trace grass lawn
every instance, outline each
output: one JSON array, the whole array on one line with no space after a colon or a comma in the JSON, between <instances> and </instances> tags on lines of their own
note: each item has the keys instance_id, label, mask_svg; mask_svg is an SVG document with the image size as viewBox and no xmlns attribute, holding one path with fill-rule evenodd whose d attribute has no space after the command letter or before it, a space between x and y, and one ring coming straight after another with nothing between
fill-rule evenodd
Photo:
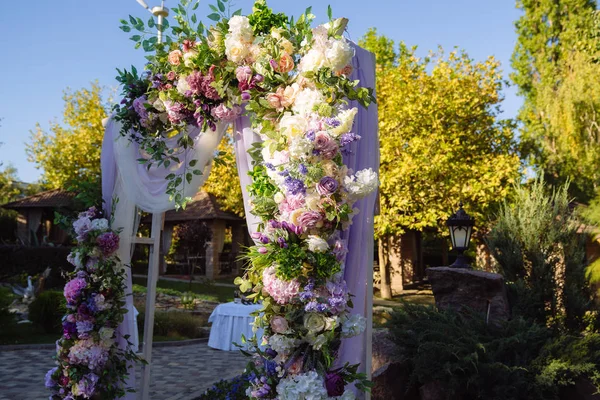
<instances>
[{"instance_id":1,"label":"grass lawn","mask_svg":"<svg viewBox=\"0 0 600 400\"><path fill-rule=\"evenodd\" d=\"M158 280L157 284L158 292L162 289L166 289L163 293L176 295L180 295L186 292L192 292L196 294L199 299L223 303L233 301L233 299L235 288L231 287L217 286L210 283L198 282L182 282L162 280ZM144 278L133 277L133 283L146 288L147 280Z\"/></svg>"}]
</instances>

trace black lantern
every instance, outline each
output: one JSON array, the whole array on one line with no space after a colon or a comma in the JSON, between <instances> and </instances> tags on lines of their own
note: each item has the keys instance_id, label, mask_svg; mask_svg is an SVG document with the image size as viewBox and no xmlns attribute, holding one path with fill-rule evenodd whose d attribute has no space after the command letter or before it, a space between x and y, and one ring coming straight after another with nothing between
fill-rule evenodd
<instances>
[{"instance_id":1,"label":"black lantern","mask_svg":"<svg viewBox=\"0 0 600 400\"><path fill-rule=\"evenodd\" d=\"M467 260L463 253L468 249L474 223L474 219L471 217L464 211L462 201L459 205L459 210L448 219L446 224L449 230L453 249L459 253L457 259L450 267L459 268L469 268Z\"/></svg>"}]
</instances>

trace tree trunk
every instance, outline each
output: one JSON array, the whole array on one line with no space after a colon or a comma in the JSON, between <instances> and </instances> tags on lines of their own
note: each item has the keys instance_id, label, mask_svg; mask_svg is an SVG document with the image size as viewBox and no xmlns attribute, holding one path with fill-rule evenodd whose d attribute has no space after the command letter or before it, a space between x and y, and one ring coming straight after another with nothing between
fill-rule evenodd
<instances>
[{"instance_id":1,"label":"tree trunk","mask_svg":"<svg viewBox=\"0 0 600 400\"><path fill-rule=\"evenodd\" d=\"M386 299L392 299L391 283L390 274L389 247L389 238L390 237L386 236L379 239L378 250L379 267L381 280L380 289L380 294L381 298Z\"/></svg>"}]
</instances>

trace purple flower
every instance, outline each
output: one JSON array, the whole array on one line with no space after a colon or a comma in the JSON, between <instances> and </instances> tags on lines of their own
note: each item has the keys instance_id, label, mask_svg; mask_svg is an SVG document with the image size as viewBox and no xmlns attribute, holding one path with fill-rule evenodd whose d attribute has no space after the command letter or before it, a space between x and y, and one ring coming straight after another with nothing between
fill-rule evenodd
<instances>
[{"instance_id":1,"label":"purple flower","mask_svg":"<svg viewBox=\"0 0 600 400\"><path fill-rule=\"evenodd\" d=\"M93 330L94 325L92 321L88 320L82 320L84 321L80 321L76 322L76 325L79 339L85 339L89 337L89 332Z\"/></svg>"},{"instance_id":2,"label":"purple flower","mask_svg":"<svg viewBox=\"0 0 600 400\"><path fill-rule=\"evenodd\" d=\"M332 127L338 127L341 123L338 119L334 118L326 118L325 121L326 124Z\"/></svg>"},{"instance_id":3,"label":"purple flower","mask_svg":"<svg viewBox=\"0 0 600 400\"><path fill-rule=\"evenodd\" d=\"M205 97L212 100L220 100L221 98L218 93L218 91L211 85L215 78L210 75L206 75L202 83L202 91Z\"/></svg>"},{"instance_id":4,"label":"purple flower","mask_svg":"<svg viewBox=\"0 0 600 400\"><path fill-rule=\"evenodd\" d=\"M278 65L277 61L276 61L273 59L271 59L269 63L271 67L273 70L277 70L278 69Z\"/></svg>"},{"instance_id":5,"label":"purple flower","mask_svg":"<svg viewBox=\"0 0 600 400\"><path fill-rule=\"evenodd\" d=\"M260 74L256 74L253 79L255 81L259 83L264 81L264 76Z\"/></svg>"},{"instance_id":6,"label":"purple flower","mask_svg":"<svg viewBox=\"0 0 600 400\"><path fill-rule=\"evenodd\" d=\"M188 84L193 95L201 95L203 90L203 87L204 77L199 71L195 71L188 75L186 79L186 80Z\"/></svg>"},{"instance_id":7,"label":"purple flower","mask_svg":"<svg viewBox=\"0 0 600 400\"><path fill-rule=\"evenodd\" d=\"M345 383L342 377L336 372L328 372L325 377L325 386L327 390L328 396L332 397L341 396L344 394Z\"/></svg>"},{"instance_id":8,"label":"purple flower","mask_svg":"<svg viewBox=\"0 0 600 400\"><path fill-rule=\"evenodd\" d=\"M88 232L92 229L92 226L90 218L86 216L81 217L73 223L73 227L77 236L76 240L80 242L86 240Z\"/></svg>"},{"instance_id":9,"label":"purple flower","mask_svg":"<svg viewBox=\"0 0 600 400\"><path fill-rule=\"evenodd\" d=\"M329 195L335 193L338 188L339 184L338 183L334 178L326 176L321 179L317 185L317 190L319 194L324 195Z\"/></svg>"},{"instance_id":10,"label":"purple flower","mask_svg":"<svg viewBox=\"0 0 600 400\"><path fill-rule=\"evenodd\" d=\"M307 167L303 164L299 164L298 166L298 170L301 174L306 175L308 171Z\"/></svg>"},{"instance_id":11,"label":"purple flower","mask_svg":"<svg viewBox=\"0 0 600 400\"><path fill-rule=\"evenodd\" d=\"M90 398L94 395L96 383L98 382L99 378L96 374L92 373L84 375L82 379L77 383L77 387L79 394L85 398Z\"/></svg>"},{"instance_id":12,"label":"purple flower","mask_svg":"<svg viewBox=\"0 0 600 400\"><path fill-rule=\"evenodd\" d=\"M97 238L97 243L101 250L103 254L107 257L113 254L119 247L119 237L116 233L112 232L106 232L102 234Z\"/></svg>"},{"instance_id":13,"label":"purple flower","mask_svg":"<svg viewBox=\"0 0 600 400\"><path fill-rule=\"evenodd\" d=\"M279 237L277 240L278 244L279 244L280 248L288 248L288 245L286 241L283 237Z\"/></svg>"},{"instance_id":14,"label":"purple flower","mask_svg":"<svg viewBox=\"0 0 600 400\"><path fill-rule=\"evenodd\" d=\"M307 211L302 214L298 218L297 223L298 221L299 226L306 230L307 229L311 229L316 227L322 221L323 217L319 212L313 211Z\"/></svg>"},{"instance_id":15,"label":"purple flower","mask_svg":"<svg viewBox=\"0 0 600 400\"><path fill-rule=\"evenodd\" d=\"M163 102L165 106L167 114L169 119L172 123L177 124L187 120L190 115L190 111L186 109L184 105L178 102L173 102L168 100Z\"/></svg>"},{"instance_id":16,"label":"purple flower","mask_svg":"<svg viewBox=\"0 0 600 400\"><path fill-rule=\"evenodd\" d=\"M247 101L251 99L251 96L249 92L246 91L242 92L241 97L241 98L243 101Z\"/></svg>"},{"instance_id":17,"label":"purple flower","mask_svg":"<svg viewBox=\"0 0 600 400\"><path fill-rule=\"evenodd\" d=\"M355 141L361 140L361 136L354 133L346 133L341 135L340 140L340 147L343 147Z\"/></svg>"},{"instance_id":18,"label":"purple flower","mask_svg":"<svg viewBox=\"0 0 600 400\"><path fill-rule=\"evenodd\" d=\"M241 83L243 82L248 83L252 78L252 69L248 66L241 66L237 67L235 72L237 80Z\"/></svg>"},{"instance_id":19,"label":"purple flower","mask_svg":"<svg viewBox=\"0 0 600 400\"><path fill-rule=\"evenodd\" d=\"M281 228L281 223L275 220L270 220L269 223L270 228L274 229L278 229Z\"/></svg>"},{"instance_id":20,"label":"purple flower","mask_svg":"<svg viewBox=\"0 0 600 400\"><path fill-rule=\"evenodd\" d=\"M51 389L56 387L57 386L57 382L53 379L52 375L58 370L58 367L54 367L47 372L45 376L45 387Z\"/></svg>"},{"instance_id":21,"label":"purple flower","mask_svg":"<svg viewBox=\"0 0 600 400\"><path fill-rule=\"evenodd\" d=\"M71 339L76 338L77 334L77 330L76 323L67 321L63 321L63 337L66 339Z\"/></svg>"},{"instance_id":22,"label":"purple flower","mask_svg":"<svg viewBox=\"0 0 600 400\"><path fill-rule=\"evenodd\" d=\"M266 254L268 251L269 250L265 247L260 247L259 249L258 247L258 252L261 254Z\"/></svg>"},{"instance_id":23,"label":"purple flower","mask_svg":"<svg viewBox=\"0 0 600 400\"><path fill-rule=\"evenodd\" d=\"M223 103L218 106L212 109L211 114L215 118L225 122L231 122L235 120L242 112L241 107L237 105L233 105L232 108L227 108Z\"/></svg>"},{"instance_id":24,"label":"purple flower","mask_svg":"<svg viewBox=\"0 0 600 400\"><path fill-rule=\"evenodd\" d=\"M142 121L147 119L148 117L148 112L144 105L145 104L147 103L147 97L144 95L137 98L133 101L133 107L135 111L138 115Z\"/></svg>"},{"instance_id":25,"label":"purple flower","mask_svg":"<svg viewBox=\"0 0 600 400\"><path fill-rule=\"evenodd\" d=\"M309 130L306 134L306 138L310 140L310 141L314 141L316 136L316 135L314 130Z\"/></svg>"},{"instance_id":26,"label":"purple flower","mask_svg":"<svg viewBox=\"0 0 600 400\"><path fill-rule=\"evenodd\" d=\"M293 178L289 176L285 178L284 183L289 193L293 195L300 194L305 194L306 192L306 188L303 181L298 179Z\"/></svg>"},{"instance_id":27,"label":"purple flower","mask_svg":"<svg viewBox=\"0 0 600 400\"><path fill-rule=\"evenodd\" d=\"M74 278L65 285L64 290L64 295L67 301L67 305L74 305L77 301L80 295L82 290L87 286L86 280L82 278Z\"/></svg>"},{"instance_id":28,"label":"purple flower","mask_svg":"<svg viewBox=\"0 0 600 400\"><path fill-rule=\"evenodd\" d=\"M287 221L283 221L280 226L288 231L293 233L297 235L301 235L303 233L303 229L299 226L295 225L292 223L288 223Z\"/></svg>"}]
</instances>

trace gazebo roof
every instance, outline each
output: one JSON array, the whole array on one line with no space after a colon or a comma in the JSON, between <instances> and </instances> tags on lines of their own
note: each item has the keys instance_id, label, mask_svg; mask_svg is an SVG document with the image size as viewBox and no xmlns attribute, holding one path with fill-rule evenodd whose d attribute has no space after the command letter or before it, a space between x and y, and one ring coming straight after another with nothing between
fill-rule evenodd
<instances>
[{"instance_id":1,"label":"gazebo roof","mask_svg":"<svg viewBox=\"0 0 600 400\"><path fill-rule=\"evenodd\" d=\"M72 201L75 194L61 189L56 189L39 193L38 193L0 206L6 209L11 209L15 210L27 208L53 208L68 207L72 205Z\"/></svg>"},{"instance_id":2,"label":"gazebo roof","mask_svg":"<svg viewBox=\"0 0 600 400\"><path fill-rule=\"evenodd\" d=\"M216 219L242 222L244 219L233 213L221 210L215 197L215 196L206 192L200 191L194 197L192 202L188 203L186 209L177 211L173 210L167 211L165 215L165 222L180 222L192 220L211 220Z\"/></svg>"}]
</instances>

